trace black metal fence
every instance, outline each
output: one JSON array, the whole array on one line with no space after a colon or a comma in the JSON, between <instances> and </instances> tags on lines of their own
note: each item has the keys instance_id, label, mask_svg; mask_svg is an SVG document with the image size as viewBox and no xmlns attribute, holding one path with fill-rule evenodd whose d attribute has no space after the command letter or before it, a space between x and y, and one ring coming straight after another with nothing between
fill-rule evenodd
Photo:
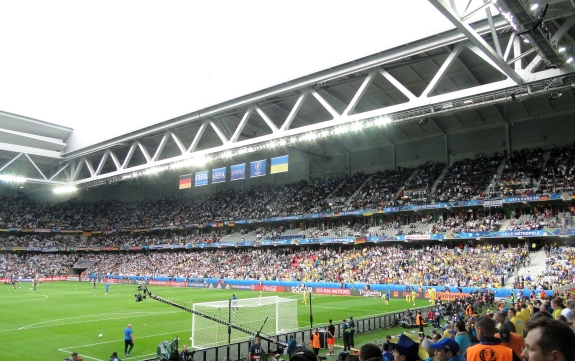
<instances>
[{"instance_id":1,"label":"black metal fence","mask_svg":"<svg viewBox=\"0 0 575 361\"><path fill-rule=\"evenodd\" d=\"M237 361L246 359L251 344L250 340L234 343L202 349L195 350L193 356L194 361ZM360 334L393 327L397 326L400 319L405 316L406 311L402 311L395 313L383 314L378 316L354 320L356 325L356 334ZM267 337L283 343L287 344L290 336L294 336L297 343L308 345L310 336L314 328L326 329L327 324L323 323L310 328L275 336L265 335ZM278 349L277 345L265 340L261 340L262 349L272 353ZM342 338L341 325L342 327L342 320L332 320L336 329L336 338ZM415 312L420 310L424 316L431 309L435 309L434 304L429 306L412 309ZM157 360L155 358L143 361Z\"/></svg>"}]
</instances>

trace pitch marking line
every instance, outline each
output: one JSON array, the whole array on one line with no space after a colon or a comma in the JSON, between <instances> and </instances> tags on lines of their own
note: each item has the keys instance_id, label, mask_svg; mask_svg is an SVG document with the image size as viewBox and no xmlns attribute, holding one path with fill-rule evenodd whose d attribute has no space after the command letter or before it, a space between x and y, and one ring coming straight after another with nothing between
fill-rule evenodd
<instances>
[{"instance_id":1,"label":"pitch marking line","mask_svg":"<svg viewBox=\"0 0 575 361\"><path fill-rule=\"evenodd\" d=\"M102 315L92 315L82 316L52 320L23 326L19 328L8 330L0 330L0 333L25 330L58 326L63 326L84 323L105 321L139 317L146 316L155 316L162 315L168 313L176 313L182 311L173 311L169 312L138 312L133 314L129 314L124 317L117 317L101 318L93 320L86 320L74 322L69 322L53 324L45 324L47 323L60 321L72 319L79 319L89 317L97 317ZM110 314L106 314L106 316L110 316Z\"/></svg>"},{"instance_id":2,"label":"pitch marking line","mask_svg":"<svg viewBox=\"0 0 575 361\"><path fill-rule=\"evenodd\" d=\"M117 339L112 341L107 341L89 344L83 345L74 346L70 346L58 349L58 351L69 353L76 352L78 351L70 351L78 348L95 346L105 344L116 343L120 342ZM138 339L155 337L182 332L186 332L190 331L189 328L188 330L178 331L174 331L166 333L158 334L143 336L139 336ZM91 359L97 361L105 361L100 359L88 356L82 353L79 354L85 358ZM141 355L135 357L144 357L149 356L156 355L156 352L151 354ZM134 359L130 358L131 360L138 361Z\"/></svg>"}]
</instances>

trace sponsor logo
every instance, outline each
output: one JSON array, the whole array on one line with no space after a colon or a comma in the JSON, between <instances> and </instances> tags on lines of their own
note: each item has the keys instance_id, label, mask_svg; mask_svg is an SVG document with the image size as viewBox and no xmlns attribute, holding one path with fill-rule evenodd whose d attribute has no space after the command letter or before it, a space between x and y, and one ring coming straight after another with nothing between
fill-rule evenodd
<instances>
[{"instance_id":1,"label":"sponsor logo","mask_svg":"<svg viewBox=\"0 0 575 361\"><path fill-rule=\"evenodd\" d=\"M315 293L320 294L324 294L343 295L351 295L351 291L350 289L332 288L315 288Z\"/></svg>"},{"instance_id":2,"label":"sponsor logo","mask_svg":"<svg viewBox=\"0 0 575 361\"><path fill-rule=\"evenodd\" d=\"M206 284L202 283L188 283L187 285L188 287L197 288L205 288L206 286Z\"/></svg>"},{"instance_id":3,"label":"sponsor logo","mask_svg":"<svg viewBox=\"0 0 575 361\"><path fill-rule=\"evenodd\" d=\"M359 294L362 296L369 297L380 297L382 296L382 292L378 291L368 290L370 291L364 290L359 290Z\"/></svg>"},{"instance_id":4,"label":"sponsor logo","mask_svg":"<svg viewBox=\"0 0 575 361\"><path fill-rule=\"evenodd\" d=\"M274 292L283 292L285 291L285 287L283 286L263 286L263 291Z\"/></svg>"},{"instance_id":5,"label":"sponsor logo","mask_svg":"<svg viewBox=\"0 0 575 361\"><path fill-rule=\"evenodd\" d=\"M304 291L307 292L311 292L313 291L312 287L306 287L296 286L292 286L291 288L291 292L294 293L303 293Z\"/></svg>"},{"instance_id":6,"label":"sponsor logo","mask_svg":"<svg viewBox=\"0 0 575 361\"><path fill-rule=\"evenodd\" d=\"M250 290L252 290L253 285L227 285L232 289Z\"/></svg>"}]
</instances>

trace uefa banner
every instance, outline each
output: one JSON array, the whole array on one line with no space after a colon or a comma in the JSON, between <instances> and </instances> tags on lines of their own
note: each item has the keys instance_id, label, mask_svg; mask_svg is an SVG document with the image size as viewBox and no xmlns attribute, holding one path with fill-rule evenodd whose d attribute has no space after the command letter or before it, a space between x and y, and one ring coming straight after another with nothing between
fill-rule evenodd
<instances>
[{"instance_id":1,"label":"uefa banner","mask_svg":"<svg viewBox=\"0 0 575 361\"><path fill-rule=\"evenodd\" d=\"M271 158L271 165L270 174L280 173L283 172L288 172L289 154L284 156L273 158Z\"/></svg>"},{"instance_id":2,"label":"uefa banner","mask_svg":"<svg viewBox=\"0 0 575 361\"><path fill-rule=\"evenodd\" d=\"M245 172L246 164L244 163L242 164L234 165L230 167L230 181L245 179Z\"/></svg>"},{"instance_id":3,"label":"uefa banner","mask_svg":"<svg viewBox=\"0 0 575 361\"><path fill-rule=\"evenodd\" d=\"M250 162L250 178L254 177L265 176L266 174L266 159L262 160Z\"/></svg>"},{"instance_id":4,"label":"uefa banner","mask_svg":"<svg viewBox=\"0 0 575 361\"><path fill-rule=\"evenodd\" d=\"M216 169L212 169L212 184L221 183L225 182L226 180L226 168L224 167Z\"/></svg>"},{"instance_id":5,"label":"uefa banner","mask_svg":"<svg viewBox=\"0 0 575 361\"><path fill-rule=\"evenodd\" d=\"M195 187L208 185L208 172L207 170L205 171L197 172L195 173L194 184Z\"/></svg>"}]
</instances>

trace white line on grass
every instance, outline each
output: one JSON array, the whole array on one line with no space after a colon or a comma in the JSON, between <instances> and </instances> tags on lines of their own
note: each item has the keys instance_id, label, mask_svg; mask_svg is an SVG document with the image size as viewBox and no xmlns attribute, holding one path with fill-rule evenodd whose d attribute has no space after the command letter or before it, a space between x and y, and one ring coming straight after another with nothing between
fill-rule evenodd
<instances>
[{"instance_id":1,"label":"white line on grass","mask_svg":"<svg viewBox=\"0 0 575 361\"><path fill-rule=\"evenodd\" d=\"M74 346L70 346L63 348L59 348L58 351L69 353L73 353L69 350L73 350L84 347L88 347L112 343L117 343L119 340L113 340L111 341L107 341L90 344ZM182 332L189 332L189 329L182 331L172 331L167 333L157 334L145 336L139 336L138 339L154 337L177 333ZM100 359L88 356L83 353L79 354L85 358L97 361L105 361ZM156 355L156 352L151 354L140 355L136 357L144 357L149 356ZM132 359L130 360L139 361L138 359ZM144 358L140 359L143 360Z\"/></svg>"},{"instance_id":2,"label":"white line on grass","mask_svg":"<svg viewBox=\"0 0 575 361\"><path fill-rule=\"evenodd\" d=\"M38 297L33 299L29 298L22 298L18 299L17 297L9 297L9 299L14 299L6 302L4 296L3 298L0 302L0 304L15 303L25 302L42 300L48 298L48 296L46 295L36 295L33 297ZM26 295L30 296L32 295L28 294Z\"/></svg>"},{"instance_id":3,"label":"white line on grass","mask_svg":"<svg viewBox=\"0 0 575 361\"><path fill-rule=\"evenodd\" d=\"M48 323L70 319L74 319L90 317L96 317L100 315L93 315L73 317L47 321L42 322L34 324L27 325L16 329L8 330L0 330L0 333L7 332L23 330L42 328L57 326L62 326L69 325L92 322L96 322L112 320L117 320L122 319L139 317L146 316L151 316L162 315L170 313L177 313L182 311L174 311L168 312L165 311L161 312L152 312L146 313L142 312L138 312L134 314L128 314L124 317L115 317L103 318L92 320L85 320L74 322L69 322L53 324L46 324ZM110 316L109 314L106 316Z\"/></svg>"}]
</instances>

